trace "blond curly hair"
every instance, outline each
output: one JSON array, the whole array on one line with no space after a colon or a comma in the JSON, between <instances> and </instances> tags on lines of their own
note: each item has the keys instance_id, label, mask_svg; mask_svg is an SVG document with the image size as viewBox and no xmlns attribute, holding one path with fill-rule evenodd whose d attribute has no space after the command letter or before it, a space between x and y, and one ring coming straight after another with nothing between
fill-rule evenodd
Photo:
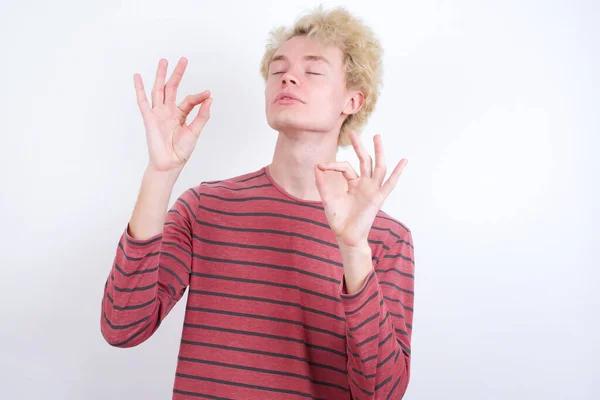
<instances>
[{"instance_id":1,"label":"blond curly hair","mask_svg":"<svg viewBox=\"0 0 600 400\"><path fill-rule=\"evenodd\" d=\"M349 89L358 90L364 94L364 104L357 113L349 115L342 124L338 138L338 145L343 147L351 145L347 131L353 130L359 135L376 105L382 84L382 61L383 49L372 29L341 6L325 12L322 6L318 6L313 11L298 18L292 27L278 26L270 31L264 54L260 64L260 71L265 83L268 78L268 71L270 62L277 49L286 41L296 36L306 36L323 45L334 45L340 48L344 55L344 61L346 76L346 84Z\"/></svg>"}]
</instances>

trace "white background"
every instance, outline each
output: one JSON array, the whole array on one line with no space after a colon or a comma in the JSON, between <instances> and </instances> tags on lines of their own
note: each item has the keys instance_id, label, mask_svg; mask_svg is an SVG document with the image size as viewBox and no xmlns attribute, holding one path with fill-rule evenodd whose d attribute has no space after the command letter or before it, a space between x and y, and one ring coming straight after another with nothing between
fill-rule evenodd
<instances>
[{"instance_id":1,"label":"white background","mask_svg":"<svg viewBox=\"0 0 600 400\"><path fill-rule=\"evenodd\" d=\"M362 138L372 154L372 135L382 133L389 166L406 157L410 163L383 208L413 230L416 264L416 298L411 381L405 399L600 399L598 267L599 212L600 82L599 2L591 1L421 1L386 3L379 1L324 2L326 7L343 4L375 29L385 47L383 95ZM178 98L210 88L214 98L212 116L199 141L195 153L178 181L172 199L200 181L222 179L258 169L270 162L276 137L265 121L263 87L258 68L269 29L279 24L291 24L296 17L319 3L304 0L270 1L33 1L3 2L0 11L0 124L2 253L0 288L0 399L167 399L171 396L186 296L151 339L136 348L112 349L100 334L100 303L118 240L132 212L147 159L143 127L135 99L133 73L140 72L149 91L160 57L170 60L168 75L181 55L190 59ZM358 161L349 150L340 151L338 160Z\"/></svg>"}]
</instances>

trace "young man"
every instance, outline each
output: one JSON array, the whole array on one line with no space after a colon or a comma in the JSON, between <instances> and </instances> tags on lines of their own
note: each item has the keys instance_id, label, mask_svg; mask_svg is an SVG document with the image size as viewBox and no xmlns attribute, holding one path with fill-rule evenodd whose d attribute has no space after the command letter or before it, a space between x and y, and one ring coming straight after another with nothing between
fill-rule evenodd
<instances>
[{"instance_id":1,"label":"young man","mask_svg":"<svg viewBox=\"0 0 600 400\"><path fill-rule=\"evenodd\" d=\"M167 60L160 60L150 106L139 74L133 76L147 135L149 162L133 214L120 239L102 303L101 330L107 342L116 347L132 347L146 341L188 289L188 297L173 393L173 399L209 398L214 399L402 399L409 382L413 312L414 258L411 230L379 209L407 164L404 158L385 181L386 171L381 136L375 136L375 166L356 134L371 112L379 95L381 48L369 29L341 8L326 12L319 10L298 20L292 30L275 30L260 67L265 81L266 114L269 125L279 133L272 163L255 171L221 181L203 182L183 193L167 213L173 186L186 163L208 118L212 100L208 91L188 97L176 106L176 91L187 64L183 57L165 85ZM334 162L338 145L352 144L360 160L360 174L347 163ZM185 117L200 103L199 113L188 126Z\"/></svg>"}]
</instances>

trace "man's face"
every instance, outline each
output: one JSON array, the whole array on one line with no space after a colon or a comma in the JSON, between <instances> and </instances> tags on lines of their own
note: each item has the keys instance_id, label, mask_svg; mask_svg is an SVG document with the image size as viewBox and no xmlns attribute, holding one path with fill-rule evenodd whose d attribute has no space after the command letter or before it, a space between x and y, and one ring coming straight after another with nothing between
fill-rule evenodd
<instances>
[{"instance_id":1,"label":"man's face","mask_svg":"<svg viewBox=\"0 0 600 400\"><path fill-rule=\"evenodd\" d=\"M273 56L269 69L265 90L266 113L268 124L274 129L280 131L292 131L296 130L326 132L339 129L347 113L351 112L356 105L346 90L342 51L334 46L321 47L317 42L304 36L296 36L284 43ZM277 97L288 93L298 99Z\"/></svg>"}]
</instances>

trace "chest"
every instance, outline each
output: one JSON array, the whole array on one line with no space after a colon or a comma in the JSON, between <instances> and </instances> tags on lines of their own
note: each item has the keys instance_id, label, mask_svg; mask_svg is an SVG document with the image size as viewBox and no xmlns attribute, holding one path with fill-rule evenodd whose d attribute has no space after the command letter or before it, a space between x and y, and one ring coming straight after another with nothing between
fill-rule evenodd
<instances>
[{"instance_id":1,"label":"chest","mask_svg":"<svg viewBox=\"0 0 600 400\"><path fill-rule=\"evenodd\" d=\"M250 300L246 302L235 302L238 308L253 308L247 311L260 312L274 318L290 318L301 320L307 318L302 314L309 313L319 322L338 323L345 321L339 299L339 291L343 276L341 257L333 234L327 223L323 211L318 209L299 209L287 206L261 205L259 201L254 207L229 205L219 208L199 207L196 217L196 222L193 226L193 255L191 287L197 290L212 290L217 288L230 297L222 297L219 301Z\"/></svg>"}]
</instances>

